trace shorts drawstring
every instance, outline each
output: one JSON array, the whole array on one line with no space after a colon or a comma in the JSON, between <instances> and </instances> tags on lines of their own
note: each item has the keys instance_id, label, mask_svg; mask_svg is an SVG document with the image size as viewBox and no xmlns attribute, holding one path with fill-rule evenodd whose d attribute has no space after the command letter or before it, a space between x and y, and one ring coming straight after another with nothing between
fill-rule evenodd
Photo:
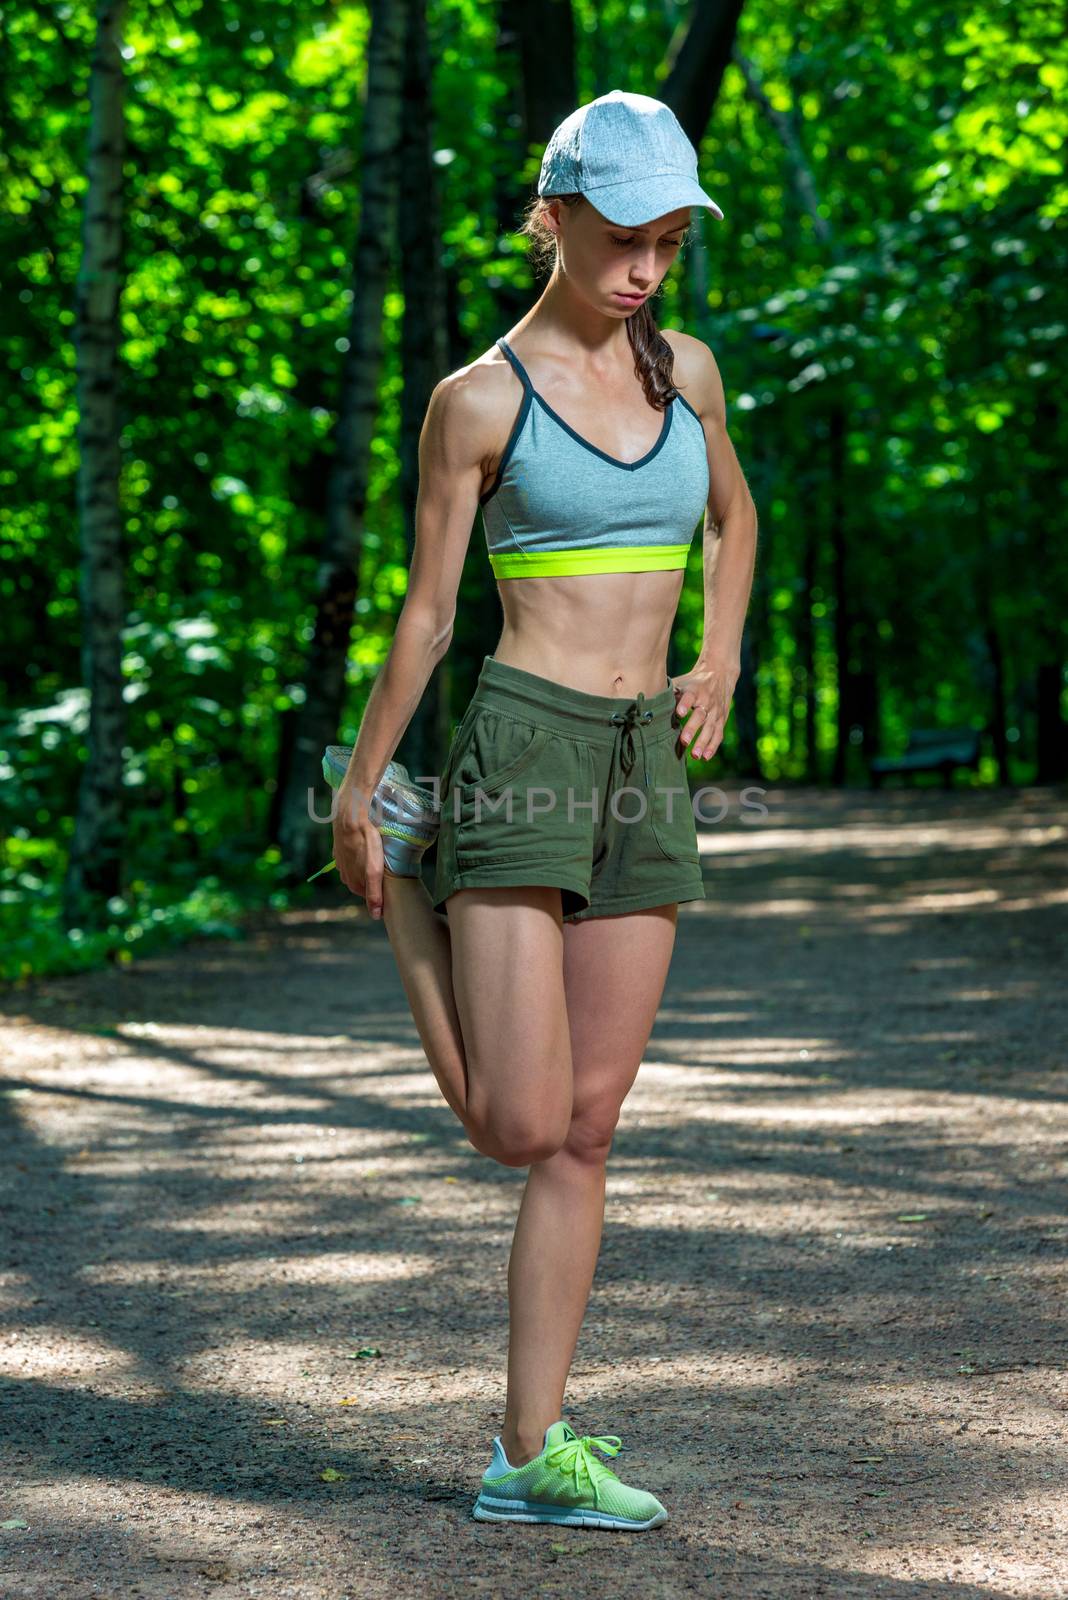
<instances>
[{"instance_id":1,"label":"shorts drawstring","mask_svg":"<svg viewBox=\"0 0 1068 1600\"><path fill-rule=\"evenodd\" d=\"M624 773L629 774L634 765L636 757L632 730L636 727L641 745L645 788L649 786L648 762L642 725L653 721L653 710L644 709L644 693L639 691L637 697L626 708L625 713L613 713L609 720L625 730L621 741L621 765Z\"/></svg>"}]
</instances>

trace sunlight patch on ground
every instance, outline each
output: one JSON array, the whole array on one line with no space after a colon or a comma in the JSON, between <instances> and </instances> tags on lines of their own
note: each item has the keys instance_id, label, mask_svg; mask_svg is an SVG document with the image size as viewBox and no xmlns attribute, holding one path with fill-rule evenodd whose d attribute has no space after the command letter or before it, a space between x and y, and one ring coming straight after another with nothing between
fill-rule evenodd
<instances>
[{"instance_id":1,"label":"sunlight patch on ground","mask_svg":"<svg viewBox=\"0 0 1068 1600\"><path fill-rule=\"evenodd\" d=\"M1068 828L1058 825L1028 828L980 820L976 817L959 817L938 824L907 819L880 823L864 818L844 821L831 827L807 826L802 816L795 827L783 827L780 820L763 823L758 820L744 826L727 829L710 822L705 830L698 824L699 843L703 854L736 854L742 852L774 851L811 855L848 850L851 855L882 850L898 861L910 857L922 857L934 849L954 852L985 853L1030 845L1043 846L1068 837Z\"/></svg>"},{"instance_id":2,"label":"sunlight patch on ground","mask_svg":"<svg viewBox=\"0 0 1068 1600\"><path fill-rule=\"evenodd\" d=\"M366 1283L405 1281L438 1271L440 1263L432 1256L396 1255L374 1252L320 1250L313 1239L309 1241L309 1254L270 1255L239 1259L227 1258L225 1298L232 1299L250 1290L276 1289L296 1283L322 1284L334 1289L352 1282ZM167 1262L165 1268L168 1293L180 1285L200 1286L216 1298L221 1298L219 1263L214 1257L199 1263ZM82 1281L100 1284L134 1284L144 1280L147 1266L142 1262L110 1262L87 1266L78 1275ZM199 1225L174 1223L169 1232L201 1231Z\"/></svg>"},{"instance_id":3,"label":"sunlight patch on ground","mask_svg":"<svg viewBox=\"0 0 1068 1600\"><path fill-rule=\"evenodd\" d=\"M105 1370L112 1376L136 1374L141 1366L140 1358L117 1347L102 1335L85 1333L58 1322L36 1322L31 1330L12 1335L6 1344L0 1344L0 1372L19 1379L46 1379L51 1386L74 1390L84 1387L86 1379L92 1375L94 1381Z\"/></svg>"}]
</instances>

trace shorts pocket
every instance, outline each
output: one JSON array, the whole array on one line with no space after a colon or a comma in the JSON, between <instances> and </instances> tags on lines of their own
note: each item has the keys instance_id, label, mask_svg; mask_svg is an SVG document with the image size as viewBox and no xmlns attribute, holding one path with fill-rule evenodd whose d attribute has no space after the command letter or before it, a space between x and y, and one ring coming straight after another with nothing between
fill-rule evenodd
<instances>
[{"instance_id":1,"label":"shorts pocket","mask_svg":"<svg viewBox=\"0 0 1068 1600\"><path fill-rule=\"evenodd\" d=\"M440 778L439 793L439 804L443 803L443 797L450 789L456 762L462 750L468 728L479 710L473 700L469 704L457 726L450 742L443 771Z\"/></svg>"},{"instance_id":2,"label":"shorts pocket","mask_svg":"<svg viewBox=\"0 0 1068 1600\"><path fill-rule=\"evenodd\" d=\"M652 832L663 855L674 862L687 862L700 867L700 854L690 792L687 777L686 753L685 746L677 754L678 737L673 733L671 738L662 740L657 750L654 765L651 819Z\"/></svg>"},{"instance_id":3,"label":"shorts pocket","mask_svg":"<svg viewBox=\"0 0 1068 1600\"><path fill-rule=\"evenodd\" d=\"M454 782L463 800L473 798L478 789L488 796L499 792L521 776L533 764L548 740L550 730L489 709L481 709L473 718L466 732L454 769Z\"/></svg>"}]
</instances>

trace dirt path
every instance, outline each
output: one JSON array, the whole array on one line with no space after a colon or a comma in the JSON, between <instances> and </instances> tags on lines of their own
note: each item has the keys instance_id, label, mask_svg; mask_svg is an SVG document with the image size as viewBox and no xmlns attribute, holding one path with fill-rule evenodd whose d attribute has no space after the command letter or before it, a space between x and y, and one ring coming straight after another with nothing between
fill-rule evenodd
<instances>
[{"instance_id":1,"label":"dirt path","mask_svg":"<svg viewBox=\"0 0 1068 1600\"><path fill-rule=\"evenodd\" d=\"M270 918L243 944L202 943L124 970L53 981L7 996L4 1057L0 1523L0 1574L3 1600L418 1597L553 1595L628 1600L695 1594L745 1600L932 1595L1059 1597L1068 1594L1066 951L1068 840L1064 795L770 792L767 821L706 832L709 901L682 909L668 994L612 1150L604 1242L565 1411L580 1432L621 1434L620 1476L660 1494L672 1520L646 1535L475 1524L468 1513L502 1415L507 1248L525 1174L479 1157L440 1098L419 1046L384 931L357 904Z\"/></svg>"}]
</instances>

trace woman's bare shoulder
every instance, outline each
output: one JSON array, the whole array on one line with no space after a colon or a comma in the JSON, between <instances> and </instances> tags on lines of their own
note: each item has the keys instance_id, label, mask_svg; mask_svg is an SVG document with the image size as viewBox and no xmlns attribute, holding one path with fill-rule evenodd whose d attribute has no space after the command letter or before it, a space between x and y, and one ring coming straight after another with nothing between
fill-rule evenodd
<instances>
[{"instance_id":1,"label":"woman's bare shoulder","mask_svg":"<svg viewBox=\"0 0 1068 1600\"><path fill-rule=\"evenodd\" d=\"M440 379L432 391L424 423L424 435L452 461L464 464L483 460L500 448L502 426L507 434L507 415L511 401L513 411L517 380L508 362L495 344L486 352Z\"/></svg>"},{"instance_id":2,"label":"woman's bare shoulder","mask_svg":"<svg viewBox=\"0 0 1068 1600\"><path fill-rule=\"evenodd\" d=\"M711 349L703 340L681 330L661 328L660 333L673 350L673 382L700 417L720 417L724 410L724 390L717 362Z\"/></svg>"}]
</instances>

